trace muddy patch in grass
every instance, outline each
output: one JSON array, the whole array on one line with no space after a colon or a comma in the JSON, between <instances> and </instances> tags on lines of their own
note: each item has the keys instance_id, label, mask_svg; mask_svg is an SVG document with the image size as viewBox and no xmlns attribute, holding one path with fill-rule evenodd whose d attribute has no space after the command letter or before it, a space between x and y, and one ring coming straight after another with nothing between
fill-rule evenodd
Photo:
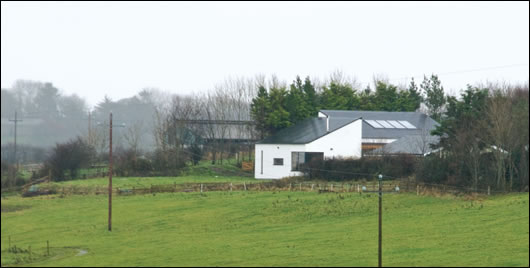
<instances>
[{"instance_id":1,"label":"muddy patch in grass","mask_svg":"<svg viewBox=\"0 0 530 268\"><path fill-rule=\"evenodd\" d=\"M25 205L11 205L1 204L1 213L5 213L18 211L31 208L31 206Z\"/></svg>"}]
</instances>

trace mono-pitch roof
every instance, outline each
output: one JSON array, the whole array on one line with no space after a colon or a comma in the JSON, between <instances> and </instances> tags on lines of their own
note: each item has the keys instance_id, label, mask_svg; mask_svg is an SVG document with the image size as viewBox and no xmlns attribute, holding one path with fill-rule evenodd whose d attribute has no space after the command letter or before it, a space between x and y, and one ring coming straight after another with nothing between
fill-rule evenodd
<instances>
[{"instance_id":1,"label":"mono-pitch roof","mask_svg":"<svg viewBox=\"0 0 530 268\"><path fill-rule=\"evenodd\" d=\"M326 118L320 118L309 118L302 121L293 126L281 130L275 134L257 143L262 144L306 144L353 122L360 118L330 118L329 123L329 133L326 129Z\"/></svg>"}]
</instances>

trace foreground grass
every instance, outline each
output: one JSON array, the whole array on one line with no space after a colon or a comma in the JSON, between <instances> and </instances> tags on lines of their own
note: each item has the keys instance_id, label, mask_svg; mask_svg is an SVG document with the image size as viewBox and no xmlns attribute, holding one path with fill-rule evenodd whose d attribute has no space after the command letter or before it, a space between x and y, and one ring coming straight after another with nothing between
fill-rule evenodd
<instances>
[{"instance_id":1,"label":"foreground grass","mask_svg":"<svg viewBox=\"0 0 530 268\"><path fill-rule=\"evenodd\" d=\"M14 265L18 257L19 265L30 266L377 266L377 196L365 194L320 194L309 192L210 192L203 195L196 193L180 193L115 197L113 209L113 232L107 232L107 198L103 196L75 196L60 198L56 196L28 198L12 197L2 202L2 213L1 228L2 265ZM529 194L516 194L472 201L452 198L439 198L406 194L384 196L383 247L383 265L388 266L529 266ZM34 260L24 259L25 253L14 254L6 252L9 237L20 248L32 247ZM52 247L51 256L43 256L47 239ZM86 255L76 256L81 250L87 251Z\"/></svg>"}]
</instances>

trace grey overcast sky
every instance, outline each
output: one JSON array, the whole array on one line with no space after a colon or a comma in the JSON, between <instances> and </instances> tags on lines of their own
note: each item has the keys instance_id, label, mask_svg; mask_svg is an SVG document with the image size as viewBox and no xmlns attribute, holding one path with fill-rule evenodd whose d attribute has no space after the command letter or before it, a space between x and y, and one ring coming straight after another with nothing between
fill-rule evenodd
<instances>
[{"instance_id":1,"label":"grey overcast sky","mask_svg":"<svg viewBox=\"0 0 530 268\"><path fill-rule=\"evenodd\" d=\"M324 78L337 69L355 77L364 85L370 83L374 74L384 74L394 83L405 83L412 76L422 79L423 74L438 73L448 93L454 93L469 84L490 81L527 82L529 78L529 2L407 2L403 3L363 2L123 2L72 2L68 3L44 2L3 2L1 4L1 87L9 89L17 78L51 82L66 94L74 93L86 98L91 106L102 100L105 94L115 100L133 95L145 87L156 87L170 92L183 94L207 90L230 76L277 75L281 80L291 81L298 75Z\"/></svg>"}]
</instances>

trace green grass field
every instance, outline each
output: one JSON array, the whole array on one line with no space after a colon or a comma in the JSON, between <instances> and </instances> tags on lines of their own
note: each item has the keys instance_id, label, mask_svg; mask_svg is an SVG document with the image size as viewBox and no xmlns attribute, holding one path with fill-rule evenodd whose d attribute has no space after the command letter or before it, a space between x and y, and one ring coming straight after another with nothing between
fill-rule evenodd
<instances>
[{"instance_id":1,"label":"green grass field","mask_svg":"<svg viewBox=\"0 0 530 268\"><path fill-rule=\"evenodd\" d=\"M230 176L215 176L209 177L193 175L188 176L174 177L113 177L112 182L113 186L122 188L141 187L148 187L151 185L164 185L176 183L176 184L195 183L226 183L243 184L243 182L248 182L257 183L265 181L263 180L257 180L253 178ZM103 187L108 186L108 177L104 178L98 178L82 180L76 180L52 183L61 186L75 185L80 186L94 186Z\"/></svg>"},{"instance_id":2,"label":"green grass field","mask_svg":"<svg viewBox=\"0 0 530 268\"><path fill-rule=\"evenodd\" d=\"M377 266L377 197L373 194L320 194L312 192L209 192L203 195L199 193L177 193L124 196L115 196L113 206L113 232L107 232L107 197L100 195L76 196L43 196L31 198L11 197L2 200L1 230L2 266L273 266ZM498 196L471 201L460 198L419 196L404 193L385 195L384 200L383 233L383 266L529 266L529 194L515 194ZM32 255L27 252L9 253L9 237L12 245L27 250L31 245ZM47 239L51 247L50 257L45 255Z\"/></svg>"}]
</instances>

